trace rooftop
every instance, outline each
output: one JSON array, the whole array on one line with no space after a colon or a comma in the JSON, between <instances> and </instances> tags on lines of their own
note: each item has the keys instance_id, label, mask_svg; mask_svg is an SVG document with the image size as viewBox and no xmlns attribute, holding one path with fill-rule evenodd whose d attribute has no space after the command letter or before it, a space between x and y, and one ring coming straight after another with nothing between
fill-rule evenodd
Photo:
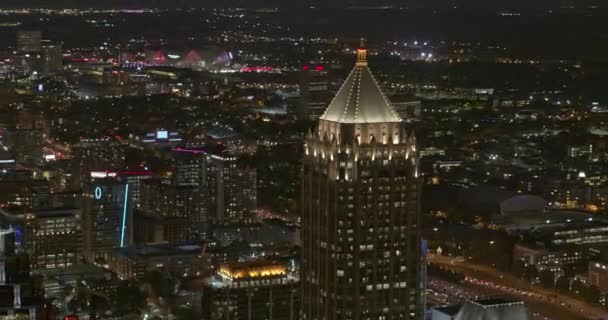
<instances>
[{"instance_id":1,"label":"rooftop","mask_svg":"<svg viewBox=\"0 0 608 320\"><path fill-rule=\"evenodd\" d=\"M367 51L362 44L358 50L357 61L355 66L334 98L325 112L319 119L335 122L344 123L372 123L401 122L402 120L387 99L367 65Z\"/></svg>"},{"instance_id":2,"label":"rooftop","mask_svg":"<svg viewBox=\"0 0 608 320\"><path fill-rule=\"evenodd\" d=\"M219 267L218 274L222 276L230 279L253 278L283 276L287 274L287 268L282 264L276 262L264 261L253 261L255 262L226 264Z\"/></svg>"}]
</instances>

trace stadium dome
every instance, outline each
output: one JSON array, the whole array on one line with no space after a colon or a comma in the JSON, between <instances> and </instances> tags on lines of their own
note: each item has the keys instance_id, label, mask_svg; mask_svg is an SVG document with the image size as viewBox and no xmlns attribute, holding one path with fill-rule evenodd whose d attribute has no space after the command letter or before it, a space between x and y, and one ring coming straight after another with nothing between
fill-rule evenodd
<instances>
[{"instance_id":1,"label":"stadium dome","mask_svg":"<svg viewBox=\"0 0 608 320\"><path fill-rule=\"evenodd\" d=\"M536 213L543 212L546 206L547 201L541 197L532 195L518 195L505 200L500 203L500 210L503 215L508 215L512 213L524 213L522 212Z\"/></svg>"}]
</instances>

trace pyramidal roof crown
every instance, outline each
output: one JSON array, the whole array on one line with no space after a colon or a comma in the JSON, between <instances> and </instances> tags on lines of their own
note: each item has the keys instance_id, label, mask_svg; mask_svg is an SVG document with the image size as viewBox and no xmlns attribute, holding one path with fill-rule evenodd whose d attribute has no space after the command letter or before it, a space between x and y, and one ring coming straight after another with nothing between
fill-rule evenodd
<instances>
[{"instance_id":1,"label":"pyramidal roof crown","mask_svg":"<svg viewBox=\"0 0 608 320\"><path fill-rule=\"evenodd\" d=\"M373 75L367 65L367 51L362 40L361 46L357 51L357 60L355 66L352 70L342 86L320 119L330 121L342 123L372 123L395 122L401 122L401 119L385 96Z\"/></svg>"}]
</instances>

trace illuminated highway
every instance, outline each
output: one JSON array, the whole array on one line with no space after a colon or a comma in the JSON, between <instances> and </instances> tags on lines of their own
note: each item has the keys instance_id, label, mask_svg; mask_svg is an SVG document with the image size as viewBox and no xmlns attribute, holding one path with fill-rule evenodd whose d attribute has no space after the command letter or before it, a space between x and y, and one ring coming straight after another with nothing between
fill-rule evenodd
<instances>
[{"instance_id":1,"label":"illuminated highway","mask_svg":"<svg viewBox=\"0 0 608 320\"><path fill-rule=\"evenodd\" d=\"M461 285L467 287L470 295L476 292L495 295L499 294L511 296L525 301L531 311L541 315L546 314L550 315L547 319L561 320L590 319L597 319L608 317L608 311L601 308L567 296L562 295L554 291L531 285L523 280L489 267L471 264L464 261L448 257L437 257L429 255L428 260L430 263L440 265L455 271L461 272L466 276L465 283ZM429 287L432 288L432 281L429 281ZM545 319L536 317L533 319ZM474 292L473 288L479 290Z\"/></svg>"}]
</instances>

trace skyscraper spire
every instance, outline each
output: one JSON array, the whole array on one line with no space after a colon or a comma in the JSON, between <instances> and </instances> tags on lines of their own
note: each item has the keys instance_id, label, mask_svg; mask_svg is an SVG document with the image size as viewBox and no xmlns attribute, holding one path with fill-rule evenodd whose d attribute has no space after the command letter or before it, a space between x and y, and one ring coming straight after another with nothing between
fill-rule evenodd
<instances>
[{"instance_id":1,"label":"skyscraper spire","mask_svg":"<svg viewBox=\"0 0 608 320\"><path fill-rule=\"evenodd\" d=\"M366 42L365 38L361 38L359 47L357 50L357 58L356 65L359 66L363 66L367 65L367 55Z\"/></svg>"},{"instance_id":2,"label":"skyscraper spire","mask_svg":"<svg viewBox=\"0 0 608 320\"><path fill-rule=\"evenodd\" d=\"M399 116L383 93L379 85L368 67L367 60L367 50L365 47L365 39L362 38L360 46L357 50L357 60L355 66L330 104L320 119L340 123L369 123L400 122L403 120Z\"/></svg>"},{"instance_id":3,"label":"skyscraper spire","mask_svg":"<svg viewBox=\"0 0 608 320\"><path fill-rule=\"evenodd\" d=\"M386 98L367 65L366 49L363 41L357 51L356 65L319 121L318 127L308 135L305 143L302 176L301 227L302 245L301 265L302 293L302 313L299 320L364 320L369 319L418 320L423 318L424 289L421 284L423 265L418 206L419 192L418 158L413 133L407 131L401 119Z\"/></svg>"}]
</instances>

